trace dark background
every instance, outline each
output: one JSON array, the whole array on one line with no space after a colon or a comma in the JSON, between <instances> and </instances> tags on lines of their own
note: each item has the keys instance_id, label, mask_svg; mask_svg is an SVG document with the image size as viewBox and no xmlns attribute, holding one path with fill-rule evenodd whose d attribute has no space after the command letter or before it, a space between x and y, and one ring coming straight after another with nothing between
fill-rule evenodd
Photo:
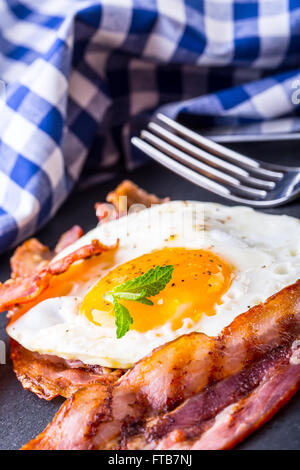
<instances>
[{"instance_id":1,"label":"dark background","mask_svg":"<svg viewBox=\"0 0 300 470\"><path fill-rule=\"evenodd\" d=\"M55 216L37 235L42 242L53 247L60 234L75 224L81 225L86 231L94 227L96 223L94 211L94 202L103 201L107 193L127 176L150 192L154 192L161 196L169 196L173 199L184 199L208 201L214 201L226 204L230 203L193 185L155 164L149 164L129 174L124 173L113 180L82 191L76 190ZM17 449L44 429L62 403L64 399L57 399L47 402L38 398L30 392L23 389L17 380L12 370L8 356L7 365L0 365L0 449ZM298 395L268 423L242 443L238 449L269 449L273 450L286 449L300 449L300 396ZM285 142L236 144L233 148L246 154L271 162L292 165L300 164L299 142ZM300 217L300 200L280 208L265 210L270 213L291 215L295 217ZM0 257L0 280L6 280L9 276L9 260L11 252ZM7 356L9 352L7 337L5 330L6 319L3 314L0 318L0 339L5 340L7 344Z\"/></svg>"}]
</instances>

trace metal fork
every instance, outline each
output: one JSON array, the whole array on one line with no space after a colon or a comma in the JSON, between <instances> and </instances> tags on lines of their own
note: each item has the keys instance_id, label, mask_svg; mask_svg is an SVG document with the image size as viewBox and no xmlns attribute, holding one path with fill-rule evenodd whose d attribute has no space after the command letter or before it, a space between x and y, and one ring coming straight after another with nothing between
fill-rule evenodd
<instances>
[{"instance_id":1,"label":"metal fork","mask_svg":"<svg viewBox=\"0 0 300 470\"><path fill-rule=\"evenodd\" d=\"M162 114L158 114L155 121L149 123L148 130L143 130L140 137L131 138L133 145L167 168L195 184L232 201L256 207L273 207L281 205L300 196L300 167L291 167L271 164L252 159L225 147L183 126L177 122Z\"/></svg>"}]
</instances>

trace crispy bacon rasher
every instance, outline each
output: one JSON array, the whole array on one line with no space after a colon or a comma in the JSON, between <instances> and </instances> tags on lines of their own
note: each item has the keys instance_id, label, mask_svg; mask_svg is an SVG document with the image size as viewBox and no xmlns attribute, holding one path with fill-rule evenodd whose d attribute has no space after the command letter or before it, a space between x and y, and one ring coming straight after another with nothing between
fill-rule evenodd
<instances>
[{"instance_id":1,"label":"crispy bacon rasher","mask_svg":"<svg viewBox=\"0 0 300 470\"><path fill-rule=\"evenodd\" d=\"M77 261L89 258L93 256L101 254L102 252L115 249L118 245L110 246L105 246L98 240L92 240L90 244L86 245L55 261L51 261L44 267L40 271L34 272L30 275L21 276L11 279L0 285L0 311L4 311L16 306L30 302L38 297L49 285L51 278L67 271L71 265Z\"/></svg>"},{"instance_id":2,"label":"crispy bacon rasher","mask_svg":"<svg viewBox=\"0 0 300 470\"><path fill-rule=\"evenodd\" d=\"M78 225L74 225L71 229L62 234L57 243L54 249L54 253L55 255L59 253L82 237L84 233L83 229L79 226Z\"/></svg>"},{"instance_id":3,"label":"crispy bacon rasher","mask_svg":"<svg viewBox=\"0 0 300 470\"><path fill-rule=\"evenodd\" d=\"M86 365L79 361L70 361L51 355L41 355L38 353L29 351L13 340L11 340L11 356L14 370L19 380L24 388L30 390L42 399L50 400L59 395L68 398L79 389L90 384L100 383L106 385L116 381L124 372L119 369L111 369L99 366L92 366Z\"/></svg>"},{"instance_id":4,"label":"crispy bacon rasher","mask_svg":"<svg viewBox=\"0 0 300 470\"><path fill-rule=\"evenodd\" d=\"M61 236L53 252L46 246L39 242L36 238L32 238L26 241L16 249L11 259L11 278L14 279L18 277L25 277L31 275L40 271L47 266L53 257L67 247L79 239L84 233L81 227L77 225L75 225Z\"/></svg>"},{"instance_id":5,"label":"crispy bacon rasher","mask_svg":"<svg viewBox=\"0 0 300 470\"><path fill-rule=\"evenodd\" d=\"M26 241L16 249L10 261L11 267L11 279L3 285L0 282L0 292L4 285L8 286L10 291L21 281L16 282L17 279L23 278L25 284L27 278L32 279L33 274L39 274L43 269L47 267L53 258L65 248L79 239L84 233L81 227L77 225L75 225L61 236L53 251L50 250L48 246L44 245L38 240L36 238L32 238ZM10 312L9 316L12 316L13 312Z\"/></svg>"},{"instance_id":6,"label":"crispy bacon rasher","mask_svg":"<svg viewBox=\"0 0 300 470\"><path fill-rule=\"evenodd\" d=\"M34 273L38 272L48 265L53 257L53 253L49 249L49 248L41 243L35 238L31 238L18 247L15 251L10 261L11 267L11 278L15 279L19 277L24 277L32 275Z\"/></svg>"},{"instance_id":7,"label":"crispy bacon rasher","mask_svg":"<svg viewBox=\"0 0 300 470\"><path fill-rule=\"evenodd\" d=\"M212 338L198 332L183 336L159 348L138 363L114 384L96 384L81 389L65 402L51 424L36 438L22 448L26 450L41 449L230 449L273 416L291 397L299 389L300 381L300 280L269 298L265 303L254 307L238 317L217 337Z\"/></svg>"},{"instance_id":8,"label":"crispy bacon rasher","mask_svg":"<svg viewBox=\"0 0 300 470\"><path fill-rule=\"evenodd\" d=\"M161 204L171 200L168 198L160 198L153 194L148 193L143 189L137 186L136 184L129 180L125 180L107 195L106 201L114 206L114 213L110 215L107 203L100 202L95 204L96 215L98 219L102 223L117 217L117 218L126 215L130 207L135 204L143 205L148 208L153 204Z\"/></svg>"}]
</instances>

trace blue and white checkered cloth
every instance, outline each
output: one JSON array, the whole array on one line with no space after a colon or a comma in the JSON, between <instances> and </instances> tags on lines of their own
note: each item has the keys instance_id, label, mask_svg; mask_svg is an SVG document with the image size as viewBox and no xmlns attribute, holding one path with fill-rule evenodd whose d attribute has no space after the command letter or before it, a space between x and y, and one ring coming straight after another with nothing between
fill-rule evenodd
<instances>
[{"instance_id":1,"label":"blue and white checkered cloth","mask_svg":"<svg viewBox=\"0 0 300 470\"><path fill-rule=\"evenodd\" d=\"M0 109L0 252L31 235L53 215L80 178L103 177L120 168L132 168L141 162L130 149L130 136L142 126L153 112L166 103L179 102L173 109L206 119L209 125L233 126L262 123L259 128L264 133L273 118L290 117L281 121L288 131L300 130L300 0L38 0L0 0L0 77L6 85L6 95Z\"/></svg>"}]
</instances>

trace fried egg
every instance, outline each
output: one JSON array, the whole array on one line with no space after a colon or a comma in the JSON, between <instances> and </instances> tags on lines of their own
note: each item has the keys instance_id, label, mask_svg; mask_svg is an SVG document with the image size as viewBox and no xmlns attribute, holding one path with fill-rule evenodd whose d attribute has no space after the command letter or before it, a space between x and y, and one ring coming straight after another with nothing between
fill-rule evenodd
<instances>
[{"instance_id":1,"label":"fried egg","mask_svg":"<svg viewBox=\"0 0 300 470\"><path fill-rule=\"evenodd\" d=\"M196 331L212 336L219 334L237 316L298 279L300 271L300 220L285 216L267 215L245 207L227 207L212 203L175 201L153 207L98 226L58 255L56 259L60 258L95 239L111 246L119 238L119 245L116 250L88 260L77 262L65 273L52 279L49 287L39 300L7 327L8 334L26 348L44 354L51 354L67 359L75 359L87 364L94 364L115 368L128 368L156 348L182 335ZM152 267L174 265L172 279L161 292L151 298L153 305L122 300L134 320L129 330L120 340L116 336L115 315L113 305L105 299L105 294L117 286L146 272Z\"/></svg>"}]
</instances>

